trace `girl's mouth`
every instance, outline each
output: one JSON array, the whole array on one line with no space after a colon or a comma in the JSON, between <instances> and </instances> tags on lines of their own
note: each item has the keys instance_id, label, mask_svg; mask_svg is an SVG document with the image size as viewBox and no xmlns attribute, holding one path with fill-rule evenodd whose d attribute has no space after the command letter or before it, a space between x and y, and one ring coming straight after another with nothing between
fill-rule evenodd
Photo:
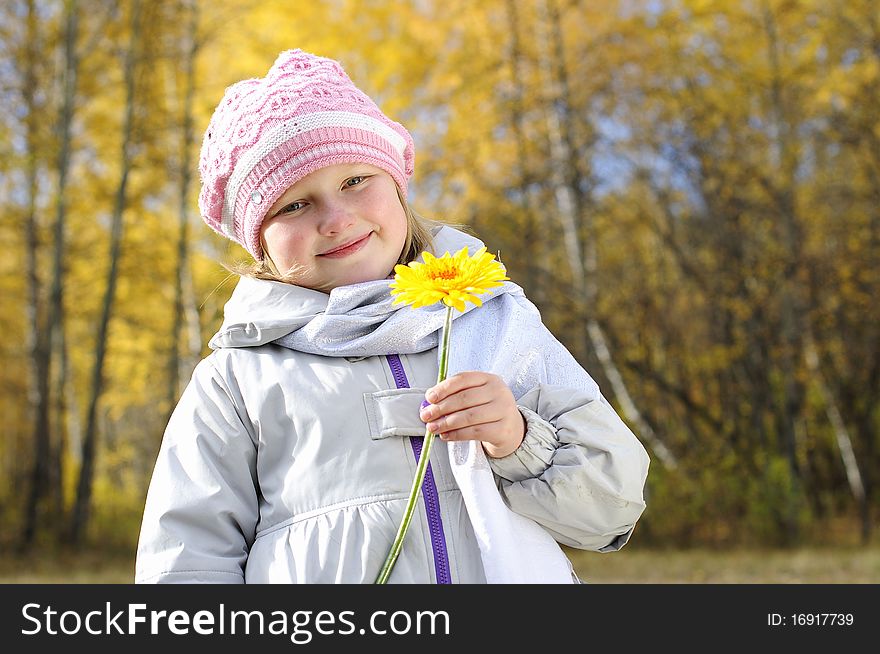
<instances>
[{"instance_id":1,"label":"girl's mouth","mask_svg":"<svg viewBox=\"0 0 880 654\"><path fill-rule=\"evenodd\" d=\"M330 258L341 258L346 257L359 251L368 244L373 232L371 231L364 236L354 241L342 246L319 255L318 256Z\"/></svg>"}]
</instances>

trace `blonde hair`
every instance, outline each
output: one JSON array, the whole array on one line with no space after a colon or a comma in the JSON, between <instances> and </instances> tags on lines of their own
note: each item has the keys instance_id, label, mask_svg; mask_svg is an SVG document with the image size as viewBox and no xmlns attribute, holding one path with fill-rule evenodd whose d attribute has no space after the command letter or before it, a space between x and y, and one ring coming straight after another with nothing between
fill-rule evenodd
<instances>
[{"instance_id":1,"label":"blonde hair","mask_svg":"<svg viewBox=\"0 0 880 654\"><path fill-rule=\"evenodd\" d=\"M433 234L446 223L426 218L412 210L399 188L395 185L397 194L405 213L407 224L407 233L401 253L397 263L406 264L414 260L425 250L433 253ZM261 244L263 251L263 260L241 261L229 265L223 264L224 268L238 275L267 280L295 284L302 273L306 270L305 266L296 265L282 273L268 254L265 243L261 237Z\"/></svg>"}]
</instances>

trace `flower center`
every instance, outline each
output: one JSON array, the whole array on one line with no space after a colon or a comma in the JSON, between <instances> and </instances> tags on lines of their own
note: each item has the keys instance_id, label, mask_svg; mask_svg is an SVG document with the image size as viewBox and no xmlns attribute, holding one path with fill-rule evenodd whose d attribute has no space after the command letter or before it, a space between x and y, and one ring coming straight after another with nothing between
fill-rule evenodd
<instances>
[{"instance_id":1,"label":"flower center","mask_svg":"<svg viewBox=\"0 0 880 654\"><path fill-rule=\"evenodd\" d=\"M434 271L431 272L431 276L432 280L442 279L445 280L449 280L454 279L457 275L456 271L447 269L448 270Z\"/></svg>"}]
</instances>

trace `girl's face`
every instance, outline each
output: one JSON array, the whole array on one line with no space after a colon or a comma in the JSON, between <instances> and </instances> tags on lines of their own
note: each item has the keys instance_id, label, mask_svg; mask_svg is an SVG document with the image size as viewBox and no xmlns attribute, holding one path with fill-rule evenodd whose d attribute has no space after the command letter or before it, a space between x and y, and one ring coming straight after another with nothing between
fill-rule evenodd
<instances>
[{"instance_id":1,"label":"girl's face","mask_svg":"<svg viewBox=\"0 0 880 654\"><path fill-rule=\"evenodd\" d=\"M309 174L294 184L273 204L261 226L261 236L265 251L282 275L293 269L292 279L297 285L327 292L338 286L386 278L390 275L401 254L407 234L407 219L393 179L380 168L361 163L329 165Z\"/></svg>"}]
</instances>

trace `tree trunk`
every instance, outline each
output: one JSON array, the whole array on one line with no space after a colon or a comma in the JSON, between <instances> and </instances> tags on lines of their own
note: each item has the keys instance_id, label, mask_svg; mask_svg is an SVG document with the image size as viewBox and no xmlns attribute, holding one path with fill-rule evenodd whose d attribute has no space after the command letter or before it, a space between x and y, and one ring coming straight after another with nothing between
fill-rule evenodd
<instances>
[{"instance_id":1,"label":"tree trunk","mask_svg":"<svg viewBox=\"0 0 880 654\"><path fill-rule=\"evenodd\" d=\"M40 305L41 287L38 271L38 254L39 246L36 210L37 180L37 106L33 91L36 87L36 69L38 42L36 13L33 0L29 0L27 18L27 52L21 91L28 112L27 123L27 141L28 153L26 174L28 194L28 207L25 222L27 250L26 257L26 274L28 282L28 294L27 315L31 328L27 333L31 372L29 388L29 403L33 412L34 426L34 455L28 499L25 516L25 526L21 538L23 547L29 545L34 537L38 522L39 504L46 492L48 476L47 466L48 435L48 350L40 319Z\"/></svg>"},{"instance_id":2,"label":"tree trunk","mask_svg":"<svg viewBox=\"0 0 880 654\"><path fill-rule=\"evenodd\" d=\"M791 127L783 96L779 43L775 19L771 9L765 3L764 10L764 25L768 41L768 54L772 74L771 91L772 110L777 131L777 139L781 155L781 169L784 187L774 192L780 215L780 238L787 254L787 262L782 280L781 295L783 402L783 445L794 479L800 479L795 432L795 425L802 411L803 389L797 379L797 362L804 353L800 336L803 330L803 315L799 274L801 270L802 242L801 226L798 219L795 198L797 160L791 144Z\"/></svg>"},{"instance_id":3,"label":"tree trunk","mask_svg":"<svg viewBox=\"0 0 880 654\"><path fill-rule=\"evenodd\" d=\"M52 461L52 477L58 485L53 488L55 495L54 500L58 517L57 534L58 540L63 540L66 521L61 519L65 514L65 457L72 454L78 464L81 451L82 439L78 400L75 386L72 378L68 342L63 323L57 331L57 345L53 350L57 350L58 372L55 396L56 404L54 425L57 432L57 437L54 442Z\"/></svg>"},{"instance_id":4,"label":"tree trunk","mask_svg":"<svg viewBox=\"0 0 880 654\"><path fill-rule=\"evenodd\" d=\"M200 352L200 335L198 315L194 305L192 287L192 276L189 261L189 196L191 185L192 150L194 141L193 114L193 102L195 83L195 62L199 47L197 32L199 23L198 2L191 0L183 2L189 13L187 34L189 38L184 59L185 73L185 84L182 120L178 222L177 262L175 280L175 296L171 347L169 352L167 401L169 418L175 406L181 390L181 381L191 374L194 361ZM185 325L189 336L185 344L181 344ZM196 335L195 351L193 347L193 331ZM186 356L181 357L181 350L185 346Z\"/></svg>"},{"instance_id":5,"label":"tree trunk","mask_svg":"<svg viewBox=\"0 0 880 654\"><path fill-rule=\"evenodd\" d=\"M855 457L849 432L842 417L835 401L824 379L819 363L818 354L812 337L809 333L806 339L805 356L806 362L811 374L811 379L818 389L826 408L826 414L835 434L835 439L843 463L850 489L860 508L865 500L865 492L861 474Z\"/></svg>"},{"instance_id":6,"label":"tree trunk","mask_svg":"<svg viewBox=\"0 0 880 654\"><path fill-rule=\"evenodd\" d=\"M542 236L543 215L540 209L537 196L533 189L536 180L529 169L525 123L523 54L519 37L519 14L516 0L507 0L506 8L510 37L509 58L512 90L510 119L512 125L518 160L518 186L522 195L522 204L526 212L522 235L523 242L528 244L529 254L525 259L524 284L531 299L539 309L547 305L545 274L541 262L545 260L546 250Z\"/></svg>"},{"instance_id":7,"label":"tree trunk","mask_svg":"<svg viewBox=\"0 0 880 654\"><path fill-rule=\"evenodd\" d=\"M104 361L107 347L107 335L113 309L123 230L123 216L126 203L127 182L130 170L135 97L135 71L138 55L141 5L139 0L133 0L129 49L125 52L124 75L126 94L126 104L121 147L121 175L115 198L110 239L109 266L106 288L102 306L102 311L97 327L95 356L91 380L91 388L86 419L86 429L83 437L82 460L70 531L70 540L75 544L79 543L88 525L97 443L97 407L103 388Z\"/></svg>"},{"instance_id":8,"label":"tree trunk","mask_svg":"<svg viewBox=\"0 0 880 654\"><path fill-rule=\"evenodd\" d=\"M637 408L608 349L605 336L595 316L598 295L597 274L597 252L592 221L583 204L583 193L580 189L580 155L575 151L572 132L570 104L559 15L554 0L546 0L541 3L545 29L539 29L537 36L542 54L540 62L545 88L552 89L553 105L546 113L551 150L551 180L559 218L562 228L567 261L571 269L577 308L587 326L583 337L577 346L580 361L584 359L590 348L594 351L611 386L625 416L633 422L637 431L664 465L671 469L677 466L677 459L659 438ZM579 218L585 225L585 245L581 244L581 231L578 227ZM550 43L556 45L556 52L550 52ZM559 68L553 70L554 60Z\"/></svg>"},{"instance_id":9,"label":"tree trunk","mask_svg":"<svg viewBox=\"0 0 880 654\"><path fill-rule=\"evenodd\" d=\"M40 504L51 495L51 466L50 385L52 341L63 320L63 262L65 243L66 194L70 157L71 125L76 91L77 61L76 43L78 14L75 0L65 2L65 64L62 105L57 128L59 144L57 164L58 180L53 252L52 285L44 324L40 325L38 320L39 284L37 273L37 243L35 219L28 220L28 275L30 282L31 319L34 330L32 357L36 376L34 397L36 406L34 425L35 457L22 541L26 545L32 542L39 526ZM33 3L28 4L29 39L33 36L32 43L36 42L35 26L31 27L31 22L37 20ZM36 87L36 80L31 80L33 85L24 92L31 95Z\"/></svg>"},{"instance_id":10,"label":"tree trunk","mask_svg":"<svg viewBox=\"0 0 880 654\"><path fill-rule=\"evenodd\" d=\"M806 287L803 260L803 228L799 218L796 198L798 158L793 146L793 127L783 89L780 48L775 17L771 8L765 3L763 7L764 27L766 31L771 72L771 105L777 136L783 182L782 189L772 190L780 215L780 239L787 256L781 282L780 296L782 311L781 319L783 396L782 431L784 450L789 463L796 492L802 481L803 473L800 467L798 457L797 424L802 419L805 391L798 375L798 363L811 357L806 353L805 340L810 337L811 329L805 305ZM795 530L796 498L792 495L788 515L790 529ZM838 448L852 445L838 428L842 421L835 426ZM838 412L830 394L824 397L830 416ZM840 454L846 463L856 463L848 454L842 449ZM853 474L849 468L847 474Z\"/></svg>"}]
</instances>

